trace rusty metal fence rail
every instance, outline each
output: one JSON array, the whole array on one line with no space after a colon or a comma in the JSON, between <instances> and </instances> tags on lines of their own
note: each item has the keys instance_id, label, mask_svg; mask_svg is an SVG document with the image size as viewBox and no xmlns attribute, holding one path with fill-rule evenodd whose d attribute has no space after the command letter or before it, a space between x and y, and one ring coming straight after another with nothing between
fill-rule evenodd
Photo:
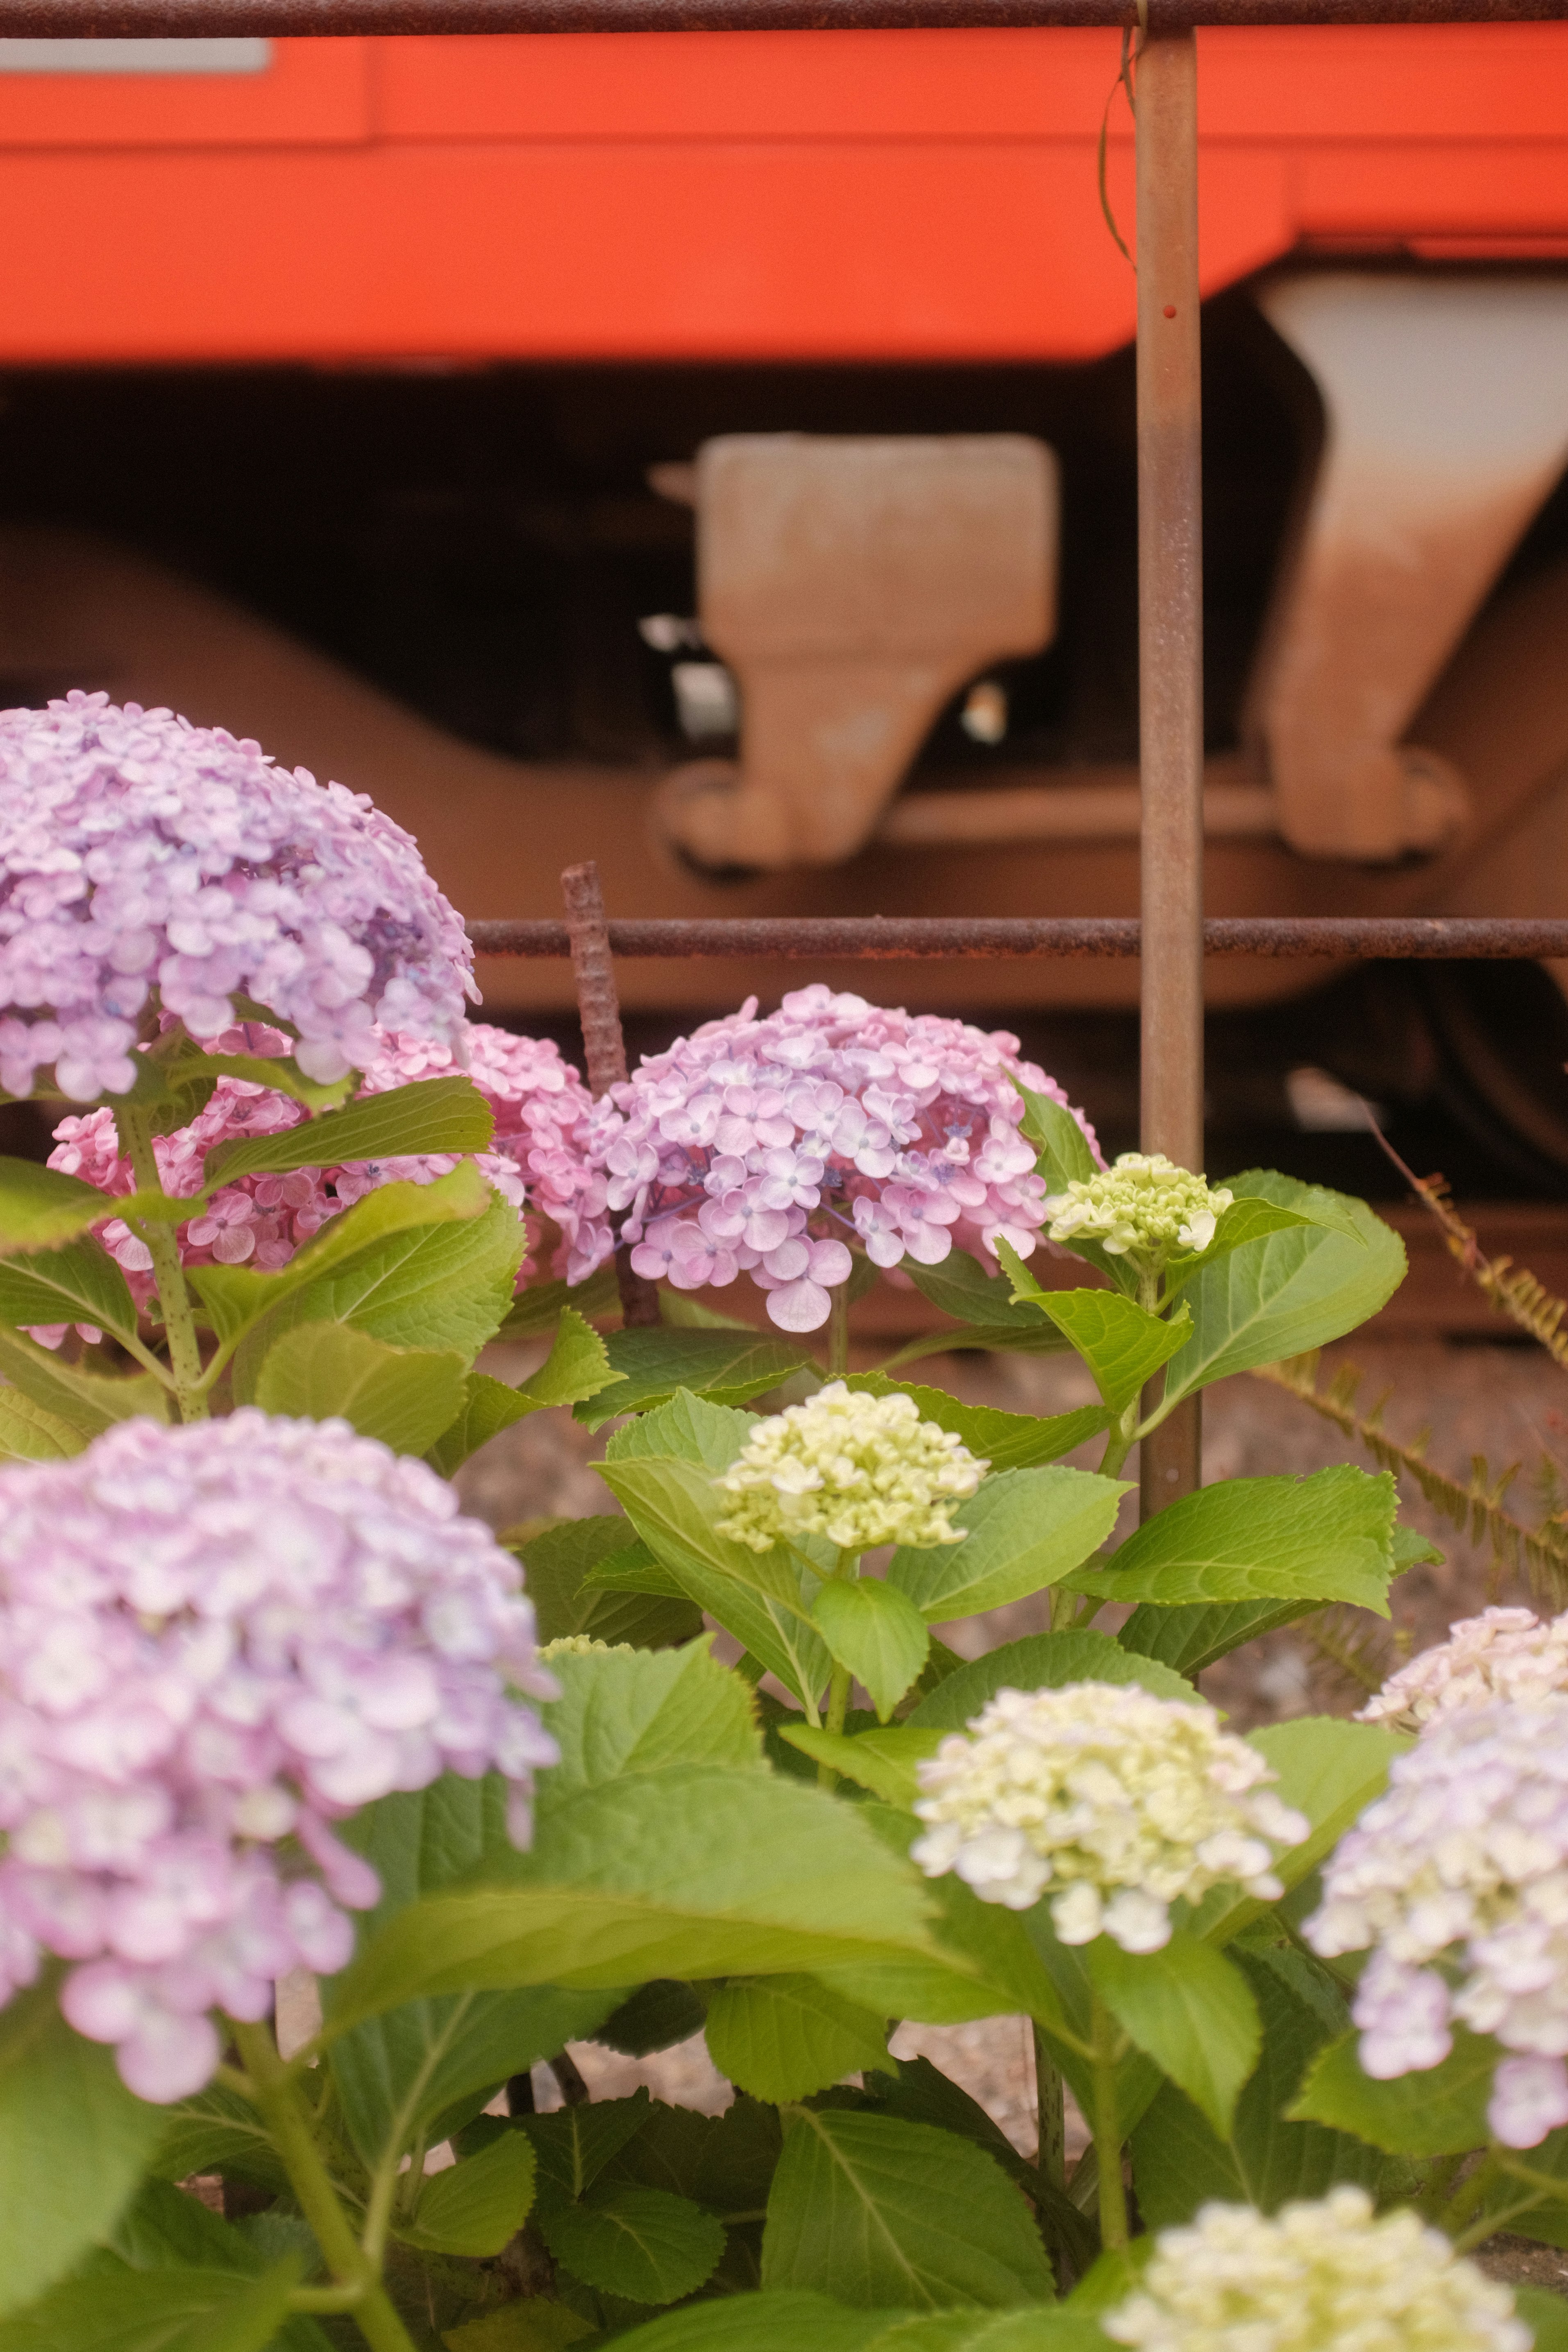
<instances>
[{"instance_id":1,"label":"rusty metal fence rail","mask_svg":"<svg viewBox=\"0 0 1568 2352\"><path fill-rule=\"evenodd\" d=\"M1140 958L1143 925L1138 918L870 918L607 919L605 928L608 949L615 956L677 960L766 956L791 961L833 958L872 961ZM1210 958L1568 961L1568 919L1415 918L1219 918L1203 923L1203 953ZM573 953L572 936L565 919L471 920L466 927L478 952L502 957L563 960Z\"/></svg>"}]
</instances>

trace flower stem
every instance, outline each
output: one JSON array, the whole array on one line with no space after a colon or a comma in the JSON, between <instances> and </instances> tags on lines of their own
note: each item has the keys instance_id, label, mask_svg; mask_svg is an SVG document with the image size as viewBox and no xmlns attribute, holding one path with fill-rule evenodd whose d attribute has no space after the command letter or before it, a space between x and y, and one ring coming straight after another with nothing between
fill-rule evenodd
<instances>
[{"instance_id":1,"label":"flower stem","mask_svg":"<svg viewBox=\"0 0 1568 2352\"><path fill-rule=\"evenodd\" d=\"M1105 1451L1099 1467L1099 1475L1113 1476L1121 1470L1136 1435L1139 1417L1139 1399L1134 1397L1108 1433Z\"/></svg>"},{"instance_id":2,"label":"flower stem","mask_svg":"<svg viewBox=\"0 0 1568 2352\"><path fill-rule=\"evenodd\" d=\"M1121 2036L1113 2020L1097 1995L1092 2005L1092 2043L1093 2135L1098 2164L1099 2212L1102 2244L1107 2251L1123 2249L1129 2242L1129 2224L1122 2173L1121 2141L1116 2083L1116 2063Z\"/></svg>"},{"instance_id":3,"label":"flower stem","mask_svg":"<svg viewBox=\"0 0 1568 2352\"><path fill-rule=\"evenodd\" d=\"M1036 2167L1043 2179L1056 2188L1066 2190L1065 2105L1063 2077L1054 2062L1037 2025L1031 2026L1036 2079L1038 2139Z\"/></svg>"},{"instance_id":4,"label":"flower stem","mask_svg":"<svg viewBox=\"0 0 1568 2352\"><path fill-rule=\"evenodd\" d=\"M137 1229L150 1251L167 1343L177 1411L183 1423L209 1418L203 1381L199 1343L174 1227L157 1219L137 1220ZM116 1125L122 1149L131 1160L139 1191L163 1192L148 1116L122 1103L116 1108Z\"/></svg>"},{"instance_id":5,"label":"flower stem","mask_svg":"<svg viewBox=\"0 0 1568 2352\"><path fill-rule=\"evenodd\" d=\"M1495 2155L1489 2154L1467 2178L1436 2218L1437 2225L1451 2240L1459 2238L1491 2189L1499 2169Z\"/></svg>"},{"instance_id":6,"label":"flower stem","mask_svg":"<svg viewBox=\"0 0 1568 2352\"><path fill-rule=\"evenodd\" d=\"M845 1283L835 1287L830 1294L830 1312L827 1329L826 1370L830 1379L843 1378L849 1370L848 1343L848 1284Z\"/></svg>"},{"instance_id":7,"label":"flower stem","mask_svg":"<svg viewBox=\"0 0 1568 2352\"><path fill-rule=\"evenodd\" d=\"M337 2289L358 2292L352 2306L353 2319L372 2352L415 2352L414 2345L381 2283L377 2266L361 2246L329 2178L312 2132L308 2111L266 2025L235 2022L231 2029L254 2089L256 2102L301 2210L310 2224Z\"/></svg>"}]
</instances>

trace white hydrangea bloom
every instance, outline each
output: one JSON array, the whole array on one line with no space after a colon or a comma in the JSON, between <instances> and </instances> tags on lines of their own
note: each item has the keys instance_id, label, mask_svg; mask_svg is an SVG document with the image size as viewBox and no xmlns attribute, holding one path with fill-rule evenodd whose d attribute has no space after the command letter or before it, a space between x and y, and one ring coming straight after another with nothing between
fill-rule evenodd
<instances>
[{"instance_id":1,"label":"white hydrangea bloom","mask_svg":"<svg viewBox=\"0 0 1568 2352\"><path fill-rule=\"evenodd\" d=\"M1389 1791L1366 1811L1325 1867L1323 1905L1304 1926L1308 1941L1325 1958L1372 1948L1352 2006L1363 2072L1380 2081L1432 2068L1449 2053L1455 2017L1514 2053L1496 2070L1488 2119L1492 2132L1505 2146L1531 2147L1568 2119L1568 1695L1555 1694L1529 1704L1504 1702L1441 1715L1391 1769Z\"/></svg>"},{"instance_id":2,"label":"white hydrangea bloom","mask_svg":"<svg viewBox=\"0 0 1568 2352\"><path fill-rule=\"evenodd\" d=\"M1546 1622L1524 1608L1489 1607L1482 1614L1455 1622L1447 1642L1422 1654L1394 1674L1355 1718L1416 1733L1440 1716L1503 1700L1535 1701L1568 1686L1568 1612Z\"/></svg>"},{"instance_id":3,"label":"white hydrangea bloom","mask_svg":"<svg viewBox=\"0 0 1568 2352\"><path fill-rule=\"evenodd\" d=\"M1103 1931L1129 1953L1158 1950L1170 1939L1169 1905L1181 1898L1196 1901L1215 1883L1231 1880L1264 1901L1281 1894L1270 1845L1292 1845L1306 1837L1310 1824L1272 1793L1273 1770L1256 1749L1224 1730L1208 1705L1163 1699L1135 1686L1087 1682L1028 1694L1004 1688L969 1726L969 1737L952 1736L917 1769L923 1795L913 1810L931 1827L910 1853L929 1876L953 1871L984 1900L1026 1910L1049 1892L1054 1929L1064 1944L1088 1944Z\"/></svg>"},{"instance_id":4,"label":"white hydrangea bloom","mask_svg":"<svg viewBox=\"0 0 1568 2352\"><path fill-rule=\"evenodd\" d=\"M1175 1165L1163 1154L1121 1153L1110 1168L1087 1180L1071 1181L1065 1193L1047 1199L1049 1237L1056 1242L1098 1240L1110 1255L1125 1255L1139 1268L1155 1273L1177 1250L1205 1251L1213 1241L1218 1218L1235 1198L1228 1189L1209 1187L1205 1179Z\"/></svg>"},{"instance_id":5,"label":"white hydrangea bloom","mask_svg":"<svg viewBox=\"0 0 1568 2352\"><path fill-rule=\"evenodd\" d=\"M989 1464L967 1452L957 1435L921 1418L913 1399L902 1392L883 1396L850 1391L842 1381L827 1384L807 1402L760 1422L738 1459L713 1484L737 1499L719 1531L763 1553L785 1536L823 1535L842 1550L858 1552L889 1543L924 1549L963 1540L949 1516L956 1503L974 1494Z\"/></svg>"},{"instance_id":6,"label":"white hydrangea bloom","mask_svg":"<svg viewBox=\"0 0 1568 2352\"><path fill-rule=\"evenodd\" d=\"M1343 2186L1321 2201L1293 2203L1271 2218L1247 2207L1206 2204L1189 2227L1163 2232L1138 2290L1100 2323L1111 2341L1146 2352L1530 2352L1533 2332L1514 2315L1514 2295L1455 2252L1447 2239L1406 2210L1377 2218L1363 2189Z\"/></svg>"}]
</instances>

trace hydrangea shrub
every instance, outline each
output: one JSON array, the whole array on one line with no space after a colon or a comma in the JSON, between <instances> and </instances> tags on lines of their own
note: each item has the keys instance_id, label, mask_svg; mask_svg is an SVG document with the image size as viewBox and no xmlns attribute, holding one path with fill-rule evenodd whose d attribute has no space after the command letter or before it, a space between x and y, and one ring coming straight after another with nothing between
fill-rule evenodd
<instances>
[{"instance_id":1,"label":"hydrangea shrub","mask_svg":"<svg viewBox=\"0 0 1568 2352\"><path fill-rule=\"evenodd\" d=\"M1089 1126L1008 1036L812 986L703 1026L596 1104L554 1047L470 1020L467 939L407 837L348 793L277 770L255 746L91 696L0 718L0 1084L62 1109L51 1166L0 1163L0 2341L82 2352L795 2352L1296 2351L1548 2352L1568 2341L1568 2305L1481 2274L1498 2231L1568 2239L1568 1896L1564 1623L1492 1609L1396 1675L1354 1722L1316 1717L1241 1737L1201 1696L1203 1668L1256 1634L1331 1601L1375 1609L1423 1547L1398 1525L1393 1480L1352 1469L1226 1483L1131 1527L1121 1468L1136 1444L1209 1380L1334 1339L1382 1306L1404 1273L1399 1240L1362 1205L1258 1170L1218 1181L1134 1154L1105 1166ZM496 1535L462 1513L453 1474L510 1423L552 1409L605 1429L601 1513ZM893 2022L1028 2019L1040 2130L1020 2149L936 2066L889 2052ZM1086 1402L1053 1419L972 1408L900 1369L948 1347L1075 1350ZM585 2099L584 2044L638 2056L700 2034L735 2096L711 2117L637 2095ZM879 1276L921 1288L940 1326L875 1370L851 1367L848 1304ZM621 1329L611 1258L660 1285L661 1324ZM1065 2162L1069 2096L1089 2145Z\"/></svg>"}]
</instances>

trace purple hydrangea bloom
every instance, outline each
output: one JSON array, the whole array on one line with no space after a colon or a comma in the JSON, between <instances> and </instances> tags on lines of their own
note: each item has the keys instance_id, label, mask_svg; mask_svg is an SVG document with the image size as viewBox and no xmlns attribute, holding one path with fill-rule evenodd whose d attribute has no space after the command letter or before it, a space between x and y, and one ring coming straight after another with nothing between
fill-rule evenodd
<instances>
[{"instance_id":1,"label":"purple hydrangea bloom","mask_svg":"<svg viewBox=\"0 0 1568 2352\"><path fill-rule=\"evenodd\" d=\"M38 1068L52 1066L58 1091L78 1101L129 1090L135 1074L131 1051L152 992L201 1040L230 1027L237 992L266 1006L299 1034L299 1067L324 1083L365 1065L375 1025L451 1043L462 1033L465 997L478 998L463 923L426 871L413 839L360 794L275 767L256 743L100 695L73 694L45 709L0 712L0 1086L14 1096L29 1093Z\"/></svg>"},{"instance_id":2,"label":"purple hydrangea bloom","mask_svg":"<svg viewBox=\"0 0 1568 2352\"><path fill-rule=\"evenodd\" d=\"M1326 1958L1370 1948L1352 2006L1362 2071L1376 2081L1436 2067L1452 2050L1454 2019L1497 2040L1510 2054L1496 2067L1488 2117L1492 2134L1507 2147L1531 2147L1568 2117L1568 1696L1556 1692L1441 1711L1390 1769L1388 1792L1368 1808L1323 1868L1323 1904L1303 1926L1308 1943Z\"/></svg>"},{"instance_id":3,"label":"purple hydrangea bloom","mask_svg":"<svg viewBox=\"0 0 1568 2352\"><path fill-rule=\"evenodd\" d=\"M468 1074L496 1116L491 1148L474 1158L488 1180L513 1206L547 1214L563 1233L554 1272L580 1279L611 1253L603 1178L587 1167L579 1140L593 1103L580 1077L552 1043L513 1034L489 1024L468 1024L458 1048L378 1034L360 1093L367 1095L450 1073L466 1058ZM430 1183L458 1167L455 1154L428 1154L243 1177L216 1192L198 1213L175 1229L184 1265L239 1264L275 1272L340 1211L390 1181ZM205 1156L222 1142L293 1129L308 1116L298 1101L265 1086L224 1076L195 1121L153 1141L161 1184L172 1199L199 1191ZM106 1107L59 1122L49 1166L121 1196L135 1191L134 1170L121 1152L113 1110ZM151 1251L122 1220L114 1217L96 1229L142 1307L153 1288ZM289 1041L278 1032L249 1023L213 1040L216 1049L261 1058L286 1053ZM68 1326L34 1328L46 1345L58 1345ZM538 1270L531 1255L519 1270L519 1288Z\"/></svg>"},{"instance_id":4,"label":"purple hydrangea bloom","mask_svg":"<svg viewBox=\"0 0 1568 2352\"><path fill-rule=\"evenodd\" d=\"M213 2010L252 2021L268 2013L274 1980L297 1966L330 1973L348 1959L353 1934L342 1911L377 1901L376 1875L330 1825L390 1791L423 1789L445 1772L506 1777L513 1841L527 1843L532 1770L555 1760L555 1748L517 1691L547 1698L555 1689L535 1662L533 1614L516 1564L431 1470L337 1422L278 1421L248 1407L224 1420L175 1429L142 1420L120 1424L71 1461L0 1466L0 2000L34 1979L47 1955L68 1963L60 2004L78 2032L115 2047L121 2076L143 2098L170 2102L202 2088L220 2056Z\"/></svg>"},{"instance_id":5,"label":"purple hydrangea bloom","mask_svg":"<svg viewBox=\"0 0 1568 2352\"><path fill-rule=\"evenodd\" d=\"M771 1320L792 1332L817 1328L830 1313L830 1290L849 1277L853 1242L879 1266L941 1263L956 1244L993 1271L998 1235L1026 1257L1045 1220L1046 1186L1035 1172L1036 1150L1019 1133L1024 1107L1011 1076L1070 1108L1060 1087L1019 1054L1018 1039L948 1018L880 1008L818 983L785 996L778 1012L759 1021L754 1000L649 1059L596 1106L587 1131L590 1163L605 1174L608 1209L626 1213L621 1228L637 1271L684 1289L727 1286L743 1270L767 1294ZM1080 1111L1073 1112L1098 1157L1093 1132Z\"/></svg>"}]
</instances>

